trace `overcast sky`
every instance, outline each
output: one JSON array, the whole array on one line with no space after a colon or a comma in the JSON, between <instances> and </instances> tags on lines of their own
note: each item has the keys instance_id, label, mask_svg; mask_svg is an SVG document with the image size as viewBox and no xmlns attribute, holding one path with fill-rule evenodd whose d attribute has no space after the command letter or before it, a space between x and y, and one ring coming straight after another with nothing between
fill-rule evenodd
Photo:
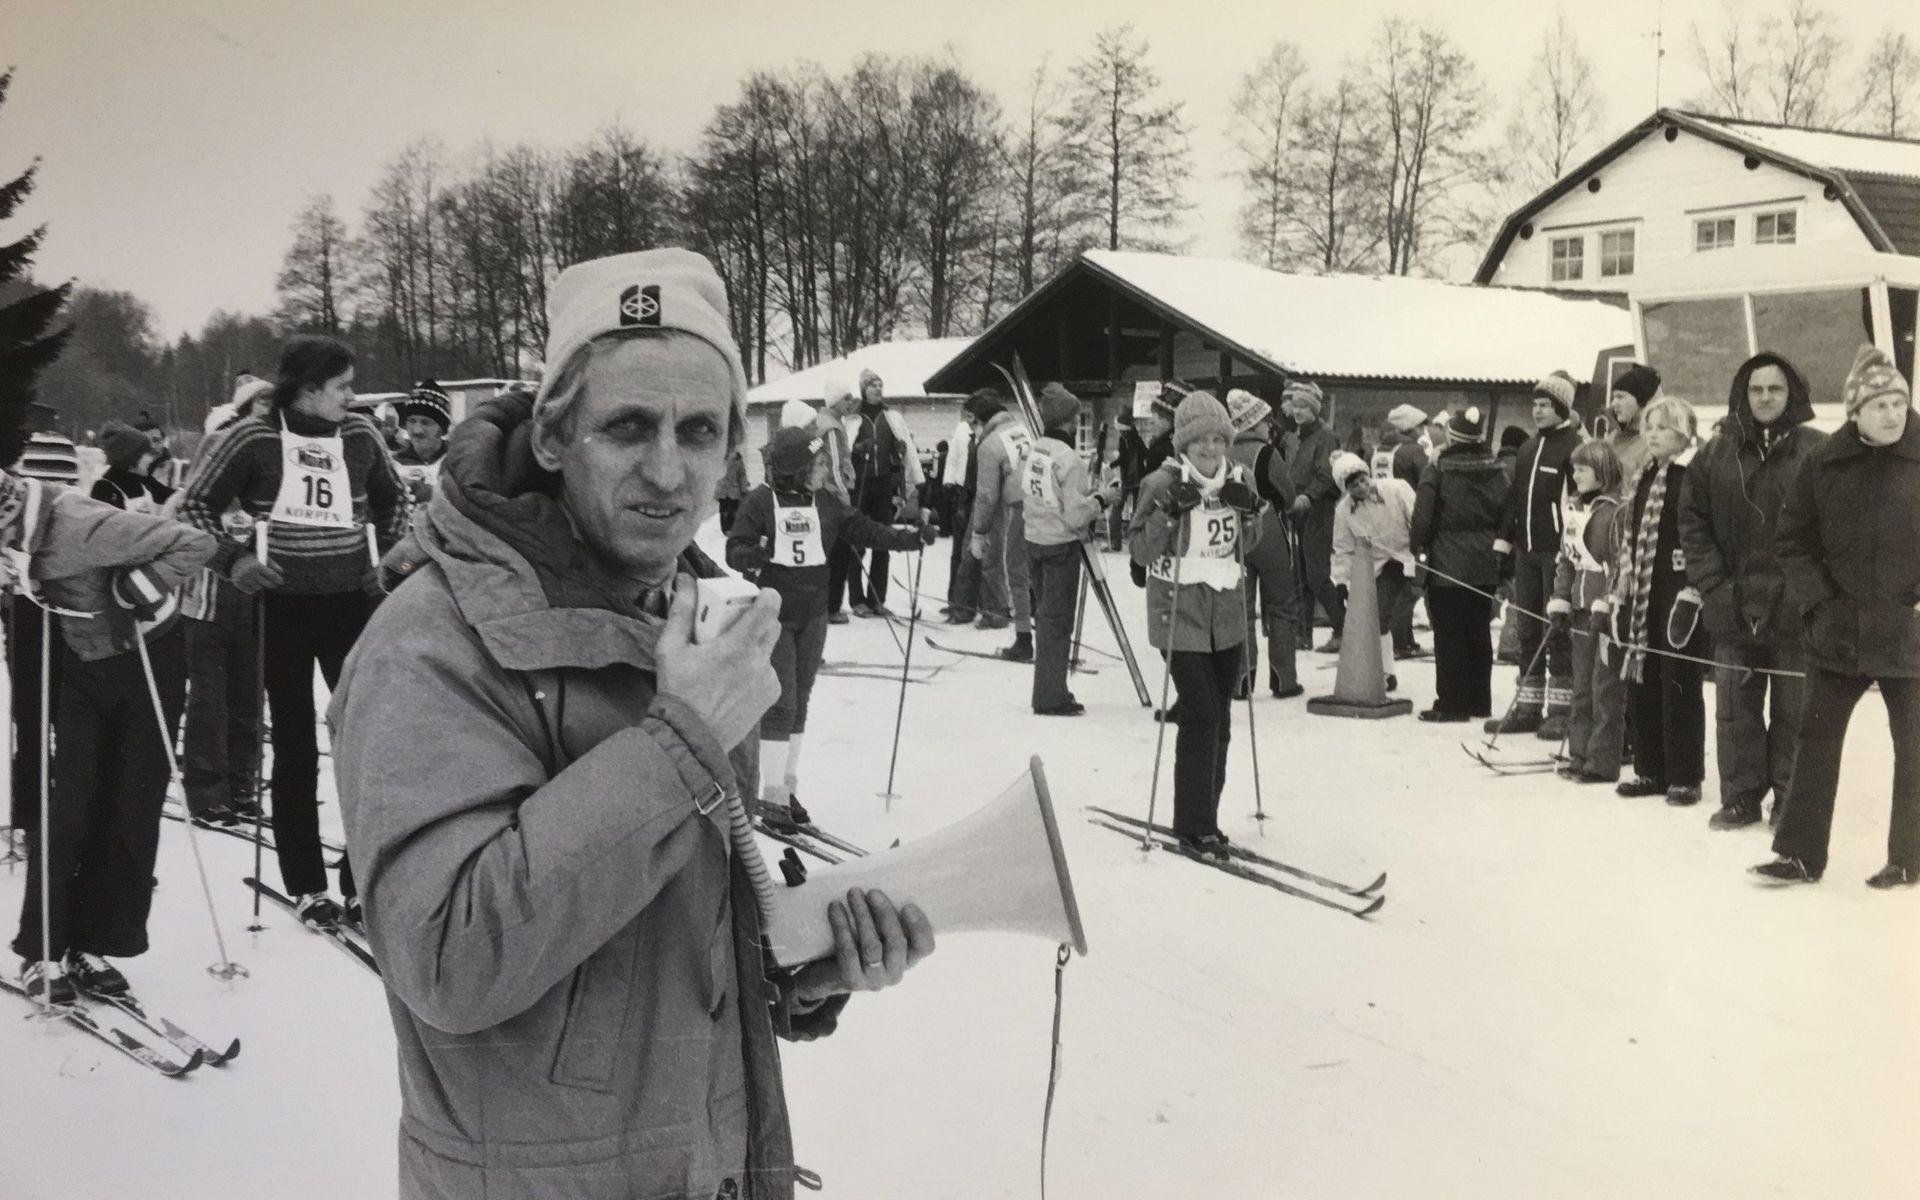
<instances>
[{"instance_id":1,"label":"overcast sky","mask_svg":"<svg viewBox=\"0 0 1920 1200\"><path fill-rule=\"evenodd\" d=\"M458 156L486 142L572 145L615 117L666 151L688 150L716 105L731 100L744 72L810 59L837 74L860 53L937 54L946 46L1011 109L1043 55L1064 70L1105 26L1131 21L1151 42L1153 63L1194 127L1192 252L1231 255L1235 187L1225 176L1230 97L1241 74L1279 37L1299 43L1320 77L1364 50L1382 14L1442 23L1475 60L1500 106L1494 124L1502 128L1553 7L1533 0L1481 0L1459 4L1349 0L1336 4L985 0L948 3L817 0L664 5L656 0L348 0L297 4L261 0L0 0L0 61L19 68L0 118L0 178L36 154L44 158L40 185L21 216L52 226L39 274L132 291L154 307L162 334L196 330L212 310L267 311L293 214L307 194L330 191L352 223L382 162L418 135L436 135ZM1679 104L1700 91L1688 26L1719 20L1720 0L1649 0L1568 6L1570 20L1598 70L1608 138L1654 108L1655 22L1667 29L1664 99ZM1903 0L1831 0L1856 43L1897 22L1920 40L1920 7ZM1749 20L1782 2L1748 2Z\"/></svg>"}]
</instances>

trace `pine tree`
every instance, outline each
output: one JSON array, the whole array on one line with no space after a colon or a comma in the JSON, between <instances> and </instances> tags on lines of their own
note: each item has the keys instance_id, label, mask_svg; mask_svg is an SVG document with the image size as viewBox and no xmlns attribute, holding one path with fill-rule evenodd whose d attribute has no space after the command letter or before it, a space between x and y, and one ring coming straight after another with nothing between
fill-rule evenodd
<instances>
[{"instance_id":1,"label":"pine tree","mask_svg":"<svg viewBox=\"0 0 1920 1200\"><path fill-rule=\"evenodd\" d=\"M70 284L51 289L38 289L27 280L27 272L46 232L43 224L13 242L0 242L0 464L12 464L18 459L27 435L28 418L38 372L58 355L70 331L47 332L66 302ZM0 184L0 221L5 221L33 191L38 158L20 174ZM0 108L4 105L13 70L0 71Z\"/></svg>"}]
</instances>

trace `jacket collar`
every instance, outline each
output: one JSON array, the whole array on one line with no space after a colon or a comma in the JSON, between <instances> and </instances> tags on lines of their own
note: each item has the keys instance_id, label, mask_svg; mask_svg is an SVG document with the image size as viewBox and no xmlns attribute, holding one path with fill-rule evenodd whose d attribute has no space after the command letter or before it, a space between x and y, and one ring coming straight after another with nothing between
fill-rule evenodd
<instances>
[{"instance_id":1,"label":"jacket collar","mask_svg":"<svg viewBox=\"0 0 1920 1200\"><path fill-rule=\"evenodd\" d=\"M411 536L444 573L457 608L493 658L508 670L590 669L623 663L651 671L661 620L643 613L623 581L612 579L587 552L558 500L558 477L542 469L532 456L529 438L532 398L521 393L485 404L458 428L443 461L441 485L424 513L416 516ZM691 544L681 555L680 569L699 577L718 576L719 568Z\"/></svg>"},{"instance_id":2,"label":"jacket collar","mask_svg":"<svg viewBox=\"0 0 1920 1200\"><path fill-rule=\"evenodd\" d=\"M1885 448L1870 446L1859 437L1857 425L1851 420L1842 425L1839 431L1827 439L1822 448L1835 460L1862 455L1878 450L1912 461L1920 461L1920 411L1910 410L1902 437Z\"/></svg>"}]
</instances>

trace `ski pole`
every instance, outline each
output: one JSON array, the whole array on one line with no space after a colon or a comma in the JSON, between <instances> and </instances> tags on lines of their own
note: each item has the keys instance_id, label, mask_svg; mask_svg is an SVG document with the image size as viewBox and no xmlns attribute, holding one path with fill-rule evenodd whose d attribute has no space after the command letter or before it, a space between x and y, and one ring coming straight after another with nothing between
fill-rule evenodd
<instances>
[{"instance_id":1,"label":"ski pole","mask_svg":"<svg viewBox=\"0 0 1920 1200\"><path fill-rule=\"evenodd\" d=\"M917 551L910 603L909 625L902 666L900 691L896 708L896 717L886 790L882 793L886 811L890 813L892 800L896 797L893 788L908 679L914 635L917 626L921 573L924 563L924 550Z\"/></svg>"},{"instance_id":2,"label":"ski pole","mask_svg":"<svg viewBox=\"0 0 1920 1200\"><path fill-rule=\"evenodd\" d=\"M1497 748L1498 739L1504 732L1506 724L1519 703L1522 684L1517 680L1514 697L1502 717L1499 726L1484 744L1490 753ZM1543 638L1520 677L1521 682L1533 676L1546 649L1548 639Z\"/></svg>"},{"instance_id":3,"label":"ski pole","mask_svg":"<svg viewBox=\"0 0 1920 1200\"><path fill-rule=\"evenodd\" d=\"M249 973L242 965L231 960L228 955L198 839L198 832L190 814L185 826L205 899L219 955L219 962L208 966L207 973L223 980L247 977ZM170 783L181 783L182 779L172 741L168 720L158 689L144 633L135 626L134 639L155 716L161 743L168 765Z\"/></svg>"},{"instance_id":4,"label":"ski pole","mask_svg":"<svg viewBox=\"0 0 1920 1200\"><path fill-rule=\"evenodd\" d=\"M1152 780L1150 786L1148 825L1143 831L1141 848L1143 855L1152 849L1152 827L1156 811L1158 786L1168 719L1167 707L1171 670L1171 662L1179 598L1181 557L1180 552L1180 521L1177 514L1173 517L1171 585L1172 592L1168 618L1162 683L1160 691L1158 728Z\"/></svg>"},{"instance_id":5,"label":"ski pole","mask_svg":"<svg viewBox=\"0 0 1920 1200\"><path fill-rule=\"evenodd\" d=\"M1251 669L1242 672L1242 683L1245 690L1248 715L1249 746L1252 765L1256 806L1255 816L1262 834L1267 816L1264 812L1261 781L1257 747L1257 734L1253 696L1254 689ZM1243 515L1239 520L1240 529L1236 531L1235 544L1235 560L1241 571L1241 596L1245 604L1249 591L1244 556L1244 539L1240 534L1244 532L1246 521ZM1253 642L1250 635L1249 646Z\"/></svg>"},{"instance_id":6,"label":"ski pole","mask_svg":"<svg viewBox=\"0 0 1920 1200\"><path fill-rule=\"evenodd\" d=\"M1068 661L1069 674L1076 673L1081 660L1081 647L1084 625L1084 619L1088 593L1091 583L1091 572L1083 573L1076 602L1074 625Z\"/></svg>"},{"instance_id":7,"label":"ski pole","mask_svg":"<svg viewBox=\"0 0 1920 1200\"><path fill-rule=\"evenodd\" d=\"M40 609L41 629L39 731L38 757L39 823L37 831L37 849L40 862L42 995L43 1016L52 1016L50 845L50 762L51 722L50 701L51 644L53 633L51 612L43 605Z\"/></svg>"},{"instance_id":8,"label":"ski pole","mask_svg":"<svg viewBox=\"0 0 1920 1200\"><path fill-rule=\"evenodd\" d=\"M255 666L256 695L253 699L256 716L254 788L254 851L253 880L261 879L264 842L263 824L265 815L266 781L264 770L267 712L264 673L266 612L265 595L254 596L256 661ZM255 557L263 564L268 560L268 522L263 520L255 524ZM258 888L252 888L252 920L247 930L255 934L266 929L261 920L261 893ZM214 603L218 603L218 588L216 583Z\"/></svg>"}]
</instances>

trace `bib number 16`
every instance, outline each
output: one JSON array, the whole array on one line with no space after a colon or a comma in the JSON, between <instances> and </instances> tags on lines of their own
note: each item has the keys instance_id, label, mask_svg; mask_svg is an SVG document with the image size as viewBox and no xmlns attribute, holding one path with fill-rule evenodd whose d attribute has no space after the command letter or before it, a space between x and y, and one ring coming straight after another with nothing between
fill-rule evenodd
<instances>
[{"instance_id":1,"label":"bib number 16","mask_svg":"<svg viewBox=\"0 0 1920 1200\"><path fill-rule=\"evenodd\" d=\"M318 508L332 508L334 497L330 479L306 474L303 479L307 506Z\"/></svg>"}]
</instances>

